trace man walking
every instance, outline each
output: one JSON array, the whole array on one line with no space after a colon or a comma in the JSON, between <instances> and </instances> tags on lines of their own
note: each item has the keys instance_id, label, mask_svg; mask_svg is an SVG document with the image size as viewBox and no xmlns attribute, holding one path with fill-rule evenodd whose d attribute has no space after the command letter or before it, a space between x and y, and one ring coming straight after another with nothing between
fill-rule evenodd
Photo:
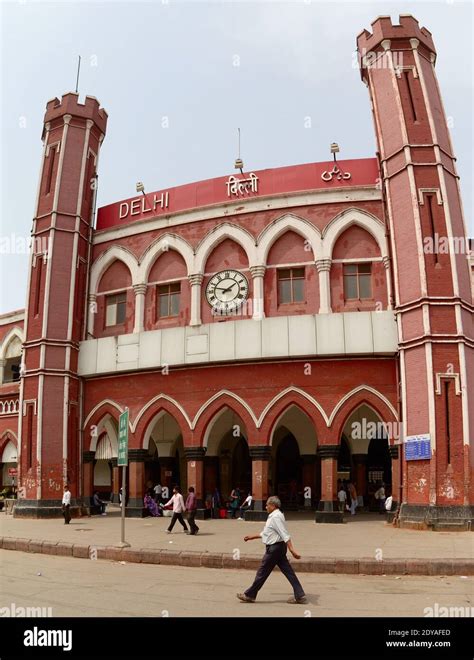
<instances>
[{"instance_id":1,"label":"man walking","mask_svg":"<svg viewBox=\"0 0 474 660\"><path fill-rule=\"evenodd\" d=\"M188 513L188 522L190 526L190 535L195 535L199 531L199 527L195 524L195 519L197 508L197 501L194 487L189 487L187 499L185 505L186 509Z\"/></svg>"},{"instance_id":2,"label":"man walking","mask_svg":"<svg viewBox=\"0 0 474 660\"><path fill-rule=\"evenodd\" d=\"M287 548L296 560L301 558L293 546L286 525L284 516L280 509L281 503L278 497L272 496L267 499L266 508L269 514L263 531L258 535L244 537L244 541L259 539L266 545L266 551L253 583L244 593L237 594L237 598L244 602L255 602L258 592L261 588L275 567L277 565L293 587L294 595L286 602L294 604L303 604L308 603L304 590L286 556Z\"/></svg>"},{"instance_id":3,"label":"man walking","mask_svg":"<svg viewBox=\"0 0 474 660\"><path fill-rule=\"evenodd\" d=\"M182 515L185 510L185 505L183 497L178 486L173 487L173 495L169 501L165 505L165 507L172 504L173 508L173 514L170 525L166 531L167 533L171 533L174 526L177 520L178 520L183 527L183 531L187 534L188 529Z\"/></svg>"},{"instance_id":4,"label":"man walking","mask_svg":"<svg viewBox=\"0 0 474 660\"><path fill-rule=\"evenodd\" d=\"M71 519L70 510L71 496L71 492L66 484L64 487L64 492L62 500L62 511L65 522L64 524L69 524Z\"/></svg>"}]
</instances>

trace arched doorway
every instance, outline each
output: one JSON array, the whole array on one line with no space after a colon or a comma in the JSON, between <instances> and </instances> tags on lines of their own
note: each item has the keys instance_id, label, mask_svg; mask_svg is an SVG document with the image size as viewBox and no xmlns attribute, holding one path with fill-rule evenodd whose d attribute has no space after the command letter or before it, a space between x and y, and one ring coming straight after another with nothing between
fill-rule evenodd
<instances>
[{"instance_id":1,"label":"arched doorway","mask_svg":"<svg viewBox=\"0 0 474 660\"><path fill-rule=\"evenodd\" d=\"M94 460L93 481L93 492L97 491L102 499L107 500L112 500L114 491L118 490L119 486L113 483L113 464L117 459L117 446L116 439L105 430L99 437L96 448Z\"/></svg>"},{"instance_id":2,"label":"arched doorway","mask_svg":"<svg viewBox=\"0 0 474 660\"><path fill-rule=\"evenodd\" d=\"M378 503L373 496L383 480L387 495L391 493L391 459L389 449L389 443L385 431L385 425L377 413L369 405L361 404L351 414L345 423L341 440L341 447L338 462L338 479L347 478L348 467L350 471L349 480L354 483L358 495L359 505L370 511L378 510Z\"/></svg>"},{"instance_id":3,"label":"arched doorway","mask_svg":"<svg viewBox=\"0 0 474 660\"><path fill-rule=\"evenodd\" d=\"M4 495L13 495L17 485L17 448L9 435L7 435L8 440L3 450L1 457L1 472L0 477L1 479L0 490L5 491Z\"/></svg>"},{"instance_id":4,"label":"arched doorway","mask_svg":"<svg viewBox=\"0 0 474 660\"><path fill-rule=\"evenodd\" d=\"M278 495L286 509L296 509L306 506L316 506L320 498L320 459L316 456L317 446L317 437L313 423L308 415L298 406L294 404L288 407L277 420L271 436L272 452L270 462L270 475L269 492Z\"/></svg>"},{"instance_id":5,"label":"arched doorway","mask_svg":"<svg viewBox=\"0 0 474 660\"><path fill-rule=\"evenodd\" d=\"M206 430L204 444L207 448L204 463L204 487L205 499L209 502L215 488L218 489L223 501L228 501L233 488L239 486L242 497L252 490L252 467L248 445L248 437L246 427L240 416L227 406L218 411Z\"/></svg>"},{"instance_id":6,"label":"arched doorway","mask_svg":"<svg viewBox=\"0 0 474 660\"><path fill-rule=\"evenodd\" d=\"M181 430L178 423L172 415L166 411L162 410L151 423L150 430L147 436L148 448L148 458L145 464L145 481L144 485L145 491L160 483L165 490L162 497L171 497L173 485L179 485L182 491L185 492L187 485L186 481L187 475Z\"/></svg>"}]
</instances>

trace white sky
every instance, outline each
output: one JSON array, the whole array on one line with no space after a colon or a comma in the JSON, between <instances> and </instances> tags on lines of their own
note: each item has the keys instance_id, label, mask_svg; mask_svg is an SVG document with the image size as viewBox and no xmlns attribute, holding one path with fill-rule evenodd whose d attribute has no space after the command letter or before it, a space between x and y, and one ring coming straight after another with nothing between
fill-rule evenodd
<instances>
[{"instance_id":1,"label":"white sky","mask_svg":"<svg viewBox=\"0 0 474 660\"><path fill-rule=\"evenodd\" d=\"M28 257L21 248L27 243L34 211L40 163L42 121L47 100L75 89L77 56L83 56L79 92L96 96L109 113L108 129L99 164L99 206L135 195L135 182L141 180L150 191L232 173L237 150L237 126L242 129L242 155L247 169L260 169L329 159L329 144L336 140L341 146L340 158L372 157L376 151L368 94L355 65L355 38L381 13L397 21L400 13L413 13L433 34L438 53L437 70L457 156L468 233L474 236L472 190L473 62L472 58L473 4L449 0L437 2L337 2L302 1L284 2L181 2L176 0L148 2L84 1L42 2L0 0L1 226L0 239L8 238L16 249L5 255L5 240L1 252L0 314L25 306ZM305 117L311 117L311 128L305 128ZM170 127L161 127L166 116Z\"/></svg>"}]
</instances>

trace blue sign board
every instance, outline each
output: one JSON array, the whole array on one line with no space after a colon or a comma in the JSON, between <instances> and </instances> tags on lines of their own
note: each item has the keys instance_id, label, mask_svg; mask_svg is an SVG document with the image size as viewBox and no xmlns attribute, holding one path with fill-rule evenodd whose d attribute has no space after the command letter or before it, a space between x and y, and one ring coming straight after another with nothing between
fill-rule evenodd
<instances>
[{"instance_id":1,"label":"blue sign board","mask_svg":"<svg viewBox=\"0 0 474 660\"><path fill-rule=\"evenodd\" d=\"M415 436L407 436L405 442L405 460L426 460L431 458L431 443L430 434L425 435Z\"/></svg>"}]
</instances>

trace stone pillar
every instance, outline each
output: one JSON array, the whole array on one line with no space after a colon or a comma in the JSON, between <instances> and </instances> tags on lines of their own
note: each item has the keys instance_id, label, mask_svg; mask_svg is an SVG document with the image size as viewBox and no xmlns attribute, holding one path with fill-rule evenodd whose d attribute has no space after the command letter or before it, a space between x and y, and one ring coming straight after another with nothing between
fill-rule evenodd
<instances>
[{"instance_id":1,"label":"stone pillar","mask_svg":"<svg viewBox=\"0 0 474 660\"><path fill-rule=\"evenodd\" d=\"M252 492L255 501L251 519L247 516L250 512L246 513L246 519L259 520L266 520L267 515L265 507L266 501L269 495L268 489L269 467L269 462L271 451L271 446L250 446L249 451L252 462Z\"/></svg>"},{"instance_id":2,"label":"stone pillar","mask_svg":"<svg viewBox=\"0 0 474 660\"><path fill-rule=\"evenodd\" d=\"M315 260L316 265L319 275L319 280L320 302L319 313L330 313L331 311L330 273L332 260L328 258Z\"/></svg>"},{"instance_id":3,"label":"stone pillar","mask_svg":"<svg viewBox=\"0 0 474 660\"><path fill-rule=\"evenodd\" d=\"M94 331L95 321L97 314L97 295L94 293L90 293L88 297L87 322L87 328L88 338L94 337Z\"/></svg>"},{"instance_id":4,"label":"stone pillar","mask_svg":"<svg viewBox=\"0 0 474 660\"><path fill-rule=\"evenodd\" d=\"M197 507L202 509L204 500L203 465L204 458L207 448L199 446L200 447L184 447L184 451L187 462L187 479L188 489L191 485L195 488L195 492L197 499ZM184 492L183 495L186 499Z\"/></svg>"},{"instance_id":5,"label":"stone pillar","mask_svg":"<svg viewBox=\"0 0 474 660\"><path fill-rule=\"evenodd\" d=\"M197 273L199 274L192 274L188 276L191 286L191 311L190 326L197 326L201 325L201 287L203 279L203 274Z\"/></svg>"},{"instance_id":6,"label":"stone pillar","mask_svg":"<svg viewBox=\"0 0 474 660\"><path fill-rule=\"evenodd\" d=\"M119 503L119 492L121 485L121 471L117 464L118 458L112 458L112 485L113 503Z\"/></svg>"},{"instance_id":7,"label":"stone pillar","mask_svg":"<svg viewBox=\"0 0 474 660\"><path fill-rule=\"evenodd\" d=\"M128 504L126 508L126 513L127 517L141 517L143 512L143 500L145 492L145 462L149 455L147 450L141 449L129 449L128 454L129 487L128 500Z\"/></svg>"},{"instance_id":8,"label":"stone pillar","mask_svg":"<svg viewBox=\"0 0 474 660\"><path fill-rule=\"evenodd\" d=\"M311 454L309 455L302 455L301 457L303 465L302 472L303 484L303 494L305 497L306 488L310 487L310 497L304 499L305 506L308 506L306 501L309 501L311 507L316 498L316 476L315 472L316 458L316 454Z\"/></svg>"},{"instance_id":9,"label":"stone pillar","mask_svg":"<svg viewBox=\"0 0 474 660\"><path fill-rule=\"evenodd\" d=\"M135 294L135 309L134 324L134 328L133 332L136 333L142 332L144 329L145 294L146 296L147 285L144 283L141 283L133 285L133 289Z\"/></svg>"},{"instance_id":10,"label":"stone pillar","mask_svg":"<svg viewBox=\"0 0 474 660\"><path fill-rule=\"evenodd\" d=\"M354 454L352 455L354 470L354 480L357 493L358 496L363 496L367 491L367 454ZM368 505L368 502L364 501L364 505Z\"/></svg>"},{"instance_id":11,"label":"stone pillar","mask_svg":"<svg viewBox=\"0 0 474 660\"><path fill-rule=\"evenodd\" d=\"M337 496L337 463L340 447L339 445L320 445L318 449L318 453L321 459L321 498L316 515L315 521L323 523L343 523L343 513L339 511Z\"/></svg>"},{"instance_id":12,"label":"stone pillar","mask_svg":"<svg viewBox=\"0 0 474 660\"><path fill-rule=\"evenodd\" d=\"M399 505L400 499L400 450L399 445L392 445L389 449L391 458L392 478L392 496L393 500L391 509L391 513L395 512Z\"/></svg>"},{"instance_id":13,"label":"stone pillar","mask_svg":"<svg viewBox=\"0 0 474 660\"><path fill-rule=\"evenodd\" d=\"M3 384L4 380L4 369L6 365L6 359L0 359L0 385Z\"/></svg>"},{"instance_id":14,"label":"stone pillar","mask_svg":"<svg viewBox=\"0 0 474 660\"><path fill-rule=\"evenodd\" d=\"M262 264L257 266L252 266L250 270L253 280L253 320L260 320L265 317L264 306L264 278L266 267Z\"/></svg>"},{"instance_id":15,"label":"stone pillar","mask_svg":"<svg viewBox=\"0 0 474 660\"><path fill-rule=\"evenodd\" d=\"M89 451L83 451L83 500L85 506L90 506L91 502L90 498L93 496L94 462L95 452Z\"/></svg>"},{"instance_id":16,"label":"stone pillar","mask_svg":"<svg viewBox=\"0 0 474 660\"><path fill-rule=\"evenodd\" d=\"M386 254L382 259L383 264L385 268L385 274L387 285L387 301L388 299L387 309L393 309L393 298L392 285L390 267L390 259Z\"/></svg>"}]
</instances>

